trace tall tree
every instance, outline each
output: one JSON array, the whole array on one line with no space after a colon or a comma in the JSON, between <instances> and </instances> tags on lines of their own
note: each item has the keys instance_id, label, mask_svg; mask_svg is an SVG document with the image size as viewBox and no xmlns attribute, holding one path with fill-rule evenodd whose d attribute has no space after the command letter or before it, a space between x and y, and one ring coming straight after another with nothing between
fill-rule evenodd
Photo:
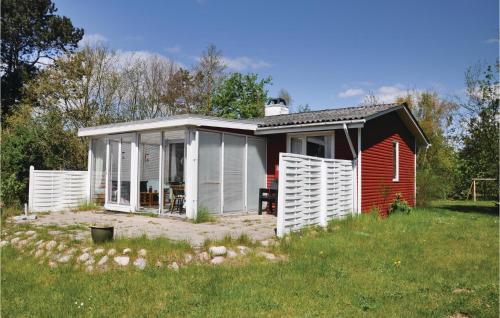
<instances>
[{"instance_id":1,"label":"tall tree","mask_svg":"<svg viewBox=\"0 0 500 318\"><path fill-rule=\"evenodd\" d=\"M465 128L460 135L459 166L459 181L457 185L457 191L463 195L466 193L472 178L499 178L499 115L500 87L498 75L499 65L498 60L496 65L479 65L467 69L465 76L467 99L462 103L463 115L460 126ZM481 191L498 201L498 182L483 183Z\"/></svg>"},{"instance_id":2,"label":"tall tree","mask_svg":"<svg viewBox=\"0 0 500 318\"><path fill-rule=\"evenodd\" d=\"M9 115L14 104L21 100L23 96L23 87L26 82L35 76L39 68L40 64L49 62L62 53L74 50L83 36L83 29L75 28L68 17L56 15L57 10L51 0L2 0L1 5L1 55L2 61L1 68L2 112L4 116Z\"/></svg>"},{"instance_id":3,"label":"tall tree","mask_svg":"<svg viewBox=\"0 0 500 318\"><path fill-rule=\"evenodd\" d=\"M212 101L214 109L214 115L221 117L238 119L241 118L250 118L259 117L264 115L264 109L267 98L267 91L266 86L272 82L270 77L259 80L257 74L249 74L233 73L226 79L225 79L213 95Z\"/></svg>"},{"instance_id":4,"label":"tall tree","mask_svg":"<svg viewBox=\"0 0 500 318\"><path fill-rule=\"evenodd\" d=\"M454 103L439 97L437 93L433 92L409 92L406 96L398 98L396 102L405 103L409 106L431 143L431 147L421 151L417 154L417 203L421 205L427 204L432 199L441 198L445 198L452 193L454 182L454 173L456 166L456 155L454 150L449 141L447 131L452 122L452 118L458 106ZM449 181L443 184L443 180Z\"/></svg>"}]
</instances>

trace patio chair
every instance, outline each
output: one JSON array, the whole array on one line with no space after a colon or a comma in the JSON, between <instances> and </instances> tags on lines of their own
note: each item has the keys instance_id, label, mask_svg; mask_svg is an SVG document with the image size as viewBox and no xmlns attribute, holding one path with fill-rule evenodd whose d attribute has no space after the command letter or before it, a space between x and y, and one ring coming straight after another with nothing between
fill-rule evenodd
<instances>
[{"instance_id":1,"label":"patio chair","mask_svg":"<svg viewBox=\"0 0 500 318\"><path fill-rule=\"evenodd\" d=\"M259 199L258 214L262 216L262 202L267 202L267 208L269 213L276 215L277 213L277 209L278 187L278 181L274 179L271 183L270 188L260 188L259 191ZM274 212L273 209L273 205L274 207Z\"/></svg>"}]
</instances>

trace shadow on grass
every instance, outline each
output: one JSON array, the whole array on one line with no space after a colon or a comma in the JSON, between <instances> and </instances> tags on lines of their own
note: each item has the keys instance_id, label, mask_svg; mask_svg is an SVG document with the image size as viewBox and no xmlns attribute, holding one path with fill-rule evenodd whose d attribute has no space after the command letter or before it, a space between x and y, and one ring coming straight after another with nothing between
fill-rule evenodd
<instances>
[{"instance_id":1,"label":"shadow on grass","mask_svg":"<svg viewBox=\"0 0 500 318\"><path fill-rule=\"evenodd\" d=\"M437 208L449 210L454 212L469 213L476 213L495 216L499 216L499 209L498 205L493 202L476 202L478 203L470 202L455 202L451 201L446 203L439 203L434 206Z\"/></svg>"}]
</instances>

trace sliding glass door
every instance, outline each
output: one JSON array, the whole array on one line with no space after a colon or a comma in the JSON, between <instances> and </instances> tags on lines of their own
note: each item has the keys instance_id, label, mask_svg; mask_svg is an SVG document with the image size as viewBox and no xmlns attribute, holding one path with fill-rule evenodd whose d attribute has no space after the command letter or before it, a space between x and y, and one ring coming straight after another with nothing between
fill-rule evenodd
<instances>
[{"instance_id":1,"label":"sliding glass door","mask_svg":"<svg viewBox=\"0 0 500 318\"><path fill-rule=\"evenodd\" d=\"M131 191L131 151L132 137L128 135L109 136L109 150L108 183L108 190L107 203L129 206L130 205Z\"/></svg>"}]
</instances>

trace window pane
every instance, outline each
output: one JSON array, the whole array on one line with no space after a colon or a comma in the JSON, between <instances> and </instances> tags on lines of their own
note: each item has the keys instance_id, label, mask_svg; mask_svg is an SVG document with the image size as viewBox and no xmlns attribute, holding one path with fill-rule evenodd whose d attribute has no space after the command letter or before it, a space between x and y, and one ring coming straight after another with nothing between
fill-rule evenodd
<instances>
[{"instance_id":1,"label":"window pane","mask_svg":"<svg viewBox=\"0 0 500 318\"><path fill-rule=\"evenodd\" d=\"M184 143L175 143L169 145L169 182L184 182Z\"/></svg>"},{"instance_id":2,"label":"window pane","mask_svg":"<svg viewBox=\"0 0 500 318\"><path fill-rule=\"evenodd\" d=\"M97 139L93 139L92 142L92 166L91 187L92 191L91 196L93 202L99 205L104 205L105 193L106 155L106 140L102 138Z\"/></svg>"},{"instance_id":3,"label":"window pane","mask_svg":"<svg viewBox=\"0 0 500 318\"><path fill-rule=\"evenodd\" d=\"M109 182L109 193L108 200L112 203L117 203L118 187L118 163L119 153L118 155L119 147L119 141L115 140L110 140L110 162L109 167L110 171Z\"/></svg>"},{"instance_id":4,"label":"window pane","mask_svg":"<svg viewBox=\"0 0 500 318\"><path fill-rule=\"evenodd\" d=\"M313 136L311 137L307 137L307 155L312 156L323 158L325 158L326 149L325 136Z\"/></svg>"},{"instance_id":5,"label":"window pane","mask_svg":"<svg viewBox=\"0 0 500 318\"><path fill-rule=\"evenodd\" d=\"M302 154L302 139L292 137L290 143L290 148L291 153L298 154Z\"/></svg>"},{"instance_id":6,"label":"window pane","mask_svg":"<svg viewBox=\"0 0 500 318\"><path fill-rule=\"evenodd\" d=\"M122 138L121 155L120 180L120 204L126 205L130 205L130 186L131 164L131 140L128 138Z\"/></svg>"},{"instance_id":7,"label":"window pane","mask_svg":"<svg viewBox=\"0 0 500 318\"><path fill-rule=\"evenodd\" d=\"M157 208L159 204L159 174L160 154L161 132L156 132L154 133L140 134L139 155L139 171L140 185L139 183L140 199L139 204L141 208Z\"/></svg>"}]
</instances>

